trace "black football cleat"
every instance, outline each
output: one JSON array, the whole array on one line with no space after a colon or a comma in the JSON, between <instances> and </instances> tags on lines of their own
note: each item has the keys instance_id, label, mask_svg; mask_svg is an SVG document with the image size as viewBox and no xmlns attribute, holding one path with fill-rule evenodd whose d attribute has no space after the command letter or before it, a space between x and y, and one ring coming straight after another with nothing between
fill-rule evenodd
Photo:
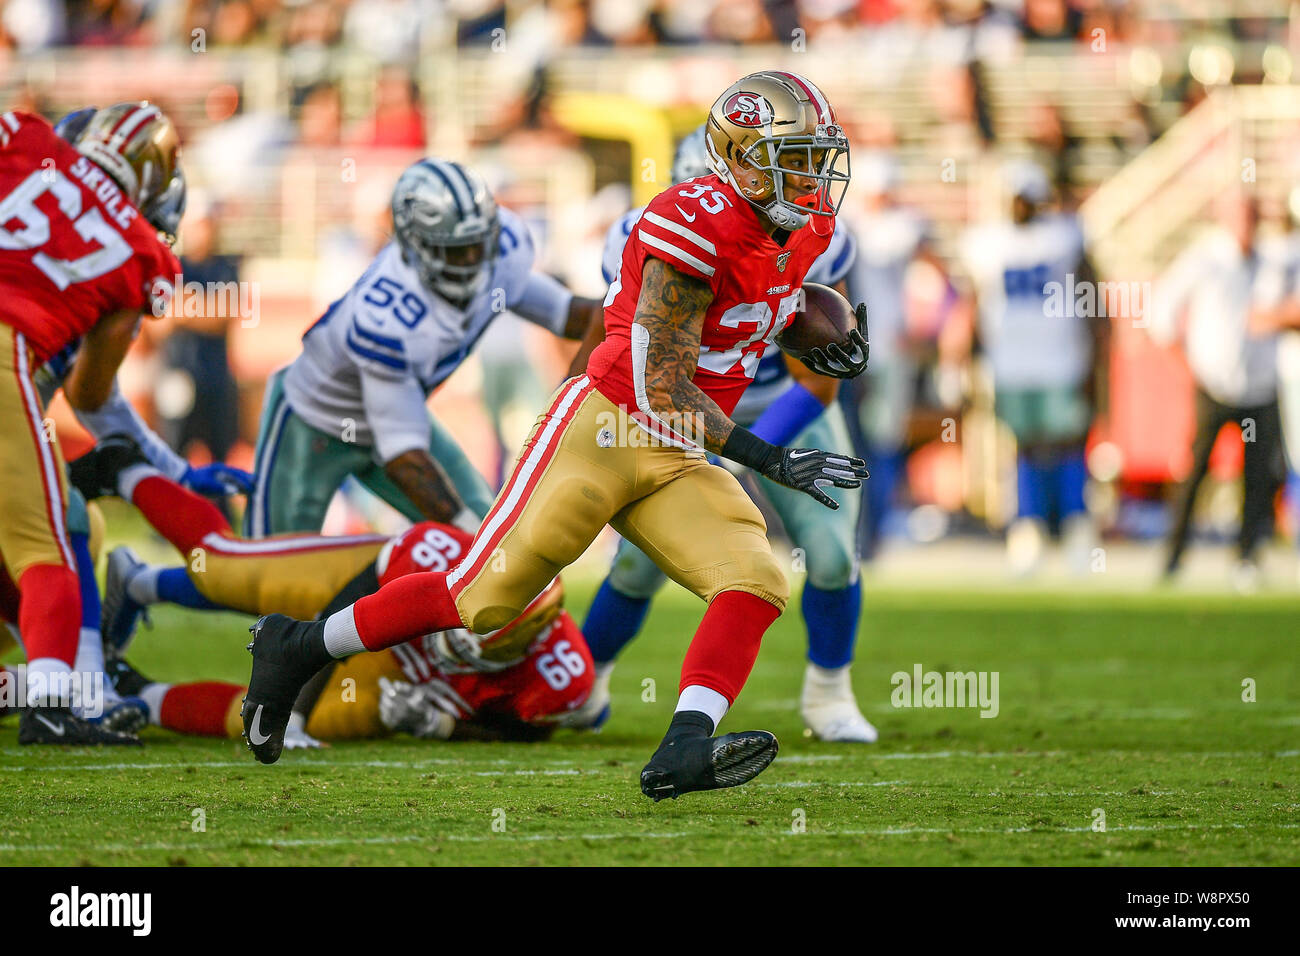
<instances>
[{"instance_id":1,"label":"black football cleat","mask_svg":"<svg viewBox=\"0 0 1300 956\"><path fill-rule=\"evenodd\" d=\"M100 441L93 449L69 464L68 469L70 481L87 500L118 495L117 481L119 474L129 466L139 464L150 464L138 445L130 436L118 434L108 436Z\"/></svg>"},{"instance_id":2,"label":"black football cleat","mask_svg":"<svg viewBox=\"0 0 1300 956\"><path fill-rule=\"evenodd\" d=\"M113 652L110 648L105 648L105 673L117 693L124 698L137 698L143 688L154 682L140 672L121 655Z\"/></svg>"},{"instance_id":3,"label":"black football cleat","mask_svg":"<svg viewBox=\"0 0 1300 956\"><path fill-rule=\"evenodd\" d=\"M643 793L657 802L666 798L676 798L684 793L733 787L746 783L765 769L775 758L779 746L776 737L769 732L755 730L727 734L716 737L692 736L684 737L662 744L641 773L641 788Z\"/></svg>"},{"instance_id":4,"label":"black football cleat","mask_svg":"<svg viewBox=\"0 0 1300 956\"><path fill-rule=\"evenodd\" d=\"M260 618L250 629L254 639L246 646L253 656L252 672L241 712L244 739L257 760L265 764L275 763L282 753L286 728L296 699L304 684L326 664L334 661L325 650L323 640L324 621L301 622L280 614L272 614Z\"/></svg>"},{"instance_id":5,"label":"black football cleat","mask_svg":"<svg viewBox=\"0 0 1300 956\"><path fill-rule=\"evenodd\" d=\"M73 715L68 709L59 707L30 707L23 710L20 718L18 740L19 745L34 745L91 746L111 745L142 746L142 742L134 735L116 731Z\"/></svg>"}]
</instances>

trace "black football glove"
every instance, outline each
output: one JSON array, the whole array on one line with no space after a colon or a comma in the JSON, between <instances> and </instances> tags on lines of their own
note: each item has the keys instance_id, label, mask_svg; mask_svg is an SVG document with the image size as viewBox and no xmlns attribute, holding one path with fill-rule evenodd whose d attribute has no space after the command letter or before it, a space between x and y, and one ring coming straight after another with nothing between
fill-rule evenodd
<instances>
[{"instance_id":1,"label":"black football glove","mask_svg":"<svg viewBox=\"0 0 1300 956\"><path fill-rule=\"evenodd\" d=\"M808 494L830 509L838 510L840 504L821 489L831 485L842 488L857 488L869 475L865 461L859 458L813 449L797 449L784 448L760 471L764 476L777 483Z\"/></svg>"},{"instance_id":2,"label":"black football glove","mask_svg":"<svg viewBox=\"0 0 1300 956\"><path fill-rule=\"evenodd\" d=\"M869 344L866 334L866 304L861 302L855 310L858 327L850 332L845 343L832 343L823 348L814 348L800 358L814 373L834 378L847 379L860 375L868 366Z\"/></svg>"}]
</instances>

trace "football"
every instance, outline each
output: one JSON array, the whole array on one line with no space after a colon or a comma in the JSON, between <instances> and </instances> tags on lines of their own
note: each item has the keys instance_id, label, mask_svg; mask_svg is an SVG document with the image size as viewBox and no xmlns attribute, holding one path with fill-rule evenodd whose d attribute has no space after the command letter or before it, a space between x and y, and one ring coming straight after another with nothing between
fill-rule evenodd
<instances>
[{"instance_id":1,"label":"football","mask_svg":"<svg viewBox=\"0 0 1300 956\"><path fill-rule=\"evenodd\" d=\"M801 360L814 348L823 348L832 343L843 343L858 325L852 306L844 297L829 286L807 282L803 287L802 308L796 310L790 322L775 339L781 350Z\"/></svg>"}]
</instances>

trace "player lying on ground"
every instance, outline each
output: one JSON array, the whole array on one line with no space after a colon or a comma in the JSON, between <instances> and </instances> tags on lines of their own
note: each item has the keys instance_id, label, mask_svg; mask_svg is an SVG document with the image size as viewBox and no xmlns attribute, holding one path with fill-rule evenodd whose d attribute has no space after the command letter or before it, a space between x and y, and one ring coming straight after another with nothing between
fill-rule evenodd
<instances>
[{"instance_id":1,"label":"player lying on ground","mask_svg":"<svg viewBox=\"0 0 1300 956\"><path fill-rule=\"evenodd\" d=\"M590 655L578 626L562 608L562 586L557 578L513 620L481 642L455 631L424 635L376 654L361 654L341 664L329 663L295 704L297 745L311 745L312 739L372 738L394 730L445 739L459 728L460 735L538 739L586 700L594 676ZM452 526L425 521L394 537L371 535L340 537L285 535L251 541L236 538L218 508L159 473L128 440L109 438L73 464L74 479L88 497L116 494L134 503L151 525L187 558L185 570L152 568L130 559L130 570L120 576L121 592L106 594L106 609L125 599L142 606L168 599L189 607L230 609L252 614L285 613L311 618L344 606L404 575L455 568L469 547L470 535ZM112 651L108 665L121 694L141 698L152 722L182 732L221 736L239 727L236 715L245 690L238 685L210 682L170 685L145 680ZM118 548L110 558L110 568L124 563L112 559L130 551Z\"/></svg>"},{"instance_id":2,"label":"player lying on ground","mask_svg":"<svg viewBox=\"0 0 1300 956\"><path fill-rule=\"evenodd\" d=\"M849 671L858 629L861 597L856 540L860 495L855 489L828 489L841 508L829 510L806 495L758 475L758 485L801 555L805 576L800 605L808 639L808 657L799 709L806 726L821 740L873 743L877 738L876 729L863 716L853 695ZM806 447L849 447L849 437L840 406L835 400L840 380L819 375L780 350L772 350L758 363L753 381L733 410L731 418L773 444ZM582 627L597 665L597 682L582 717L598 727L609 715L609 686L615 659L643 627L652 597L666 581L666 574L643 552L623 539L609 574L599 589ZM828 249L811 265L805 281L839 286L855 262L856 242L845 223L837 222ZM672 178L677 184L709 175L705 125L684 138L674 159ZM634 209L612 225L606 239L603 267L607 284L617 281L625 245L644 210ZM578 354L572 372L579 373L586 365L586 355Z\"/></svg>"},{"instance_id":3,"label":"player lying on ground","mask_svg":"<svg viewBox=\"0 0 1300 956\"><path fill-rule=\"evenodd\" d=\"M667 190L649 204L624 251L620 272L605 298L605 337L582 375L564 383L538 422L462 564L450 572L407 575L319 623L268 615L254 627L252 675L242 717L250 748L264 764L277 761L294 699L302 685L330 660L390 647L424 633L459 627L485 634L511 620L609 524L709 605L684 662L678 706L663 742L641 774L642 791L657 800L686 792L739 785L763 770L776 755L777 739L763 730L711 736L749 676L764 632L785 607L789 586L767 540L764 519L730 472L706 461L706 451L740 463L835 508L822 486L858 487L867 474L862 460L814 449L780 448L735 425L729 416L767 348L792 320L810 264L827 249L846 182L847 141L822 93L794 74L769 71L744 78L719 97L709 117L714 174ZM842 343L823 343L824 374L851 377L866 368L865 342L856 330Z\"/></svg>"},{"instance_id":4,"label":"player lying on ground","mask_svg":"<svg viewBox=\"0 0 1300 956\"><path fill-rule=\"evenodd\" d=\"M170 249L185 202L176 129L154 105L128 102L96 112L69 144L41 117L17 111L0 114L0 286L5 292L0 310L0 554L21 595L17 616L27 651L27 701L18 736L23 743L124 743L130 738L81 720L50 687L70 681L83 617L76 562L66 523L67 493L57 436L49 431L33 379L43 365L82 337L81 356L62 387L73 409L99 410L109 401L118 368L144 314L160 314L180 266Z\"/></svg>"},{"instance_id":5,"label":"player lying on ground","mask_svg":"<svg viewBox=\"0 0 1300 956\"><path fill-rule=\"evenodd\" d=\"M268 380L256 456L257 483L245 514L245 534L251 538L279 532L319 532L334 493L349 474L411 520L435 519L473 531L491 504L491 490L447 430L429 415L426 398L461 365L492 321L508 309L557 335L578 339L599 311L599 301L575 297L554 278L533 271L535 249L526 224L514 212L498 208L483 178L460 164L427 158L405 170L391 197L395 239L383 248L357 282L303 336L303 353Z\"/></svg>"}]
</instances>

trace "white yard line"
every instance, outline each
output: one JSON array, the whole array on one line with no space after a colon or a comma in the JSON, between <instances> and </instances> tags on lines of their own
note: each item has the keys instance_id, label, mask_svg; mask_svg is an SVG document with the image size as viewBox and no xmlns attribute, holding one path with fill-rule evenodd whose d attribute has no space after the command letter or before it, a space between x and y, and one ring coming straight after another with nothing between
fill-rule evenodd
<instances>
[{"instance_id":1,"label":"white yard line","mask_svg":"<svg viewBox=\"0 0 1300 956\"><path fill-rule=\"evenodd\" d=\"M1126 757L1141 758L1156 756L1168 759L1283 759L1300 757L1300 749L1271 752L1155 752L1118 750L1096 751L953 751L874 753L859 750L853 756L867 760L913 760ZM454 758L432 758L412 761L354 760L341 755L330 759L286 757L279 766L289 769L300 767L355 767L385 769L461 768L474 775L473 767L494 766L506 768L498 771L478 771L477 775L579 775L605 772L603 765L579 766L576 761L535 761L540 767L557 769L508 769L521 761L501 758L486 760ZM218 761L131 762L46 764L0 764L0 772L41 772L186 769L193 768L225 769L238 768L257 769L257 764L250 758L246 760ZM776 765L805 764L842 761L844 754L795 754L779 756ZM30 756L30 751L0 750L0 755Z\"/></svg>"},{"instance_id":2,"label":"white yard line","mask_svg":"<svg viewBox=\"0 0 1300 956\"><path fill-rule=\"evenodd\" d=\"M393 845L420 843L541 843L585 841L698 839L709 834L698 831L648 832L565 834L419 835L290 839L252 838L229 841L209 841L202 836L185 843L100 844L63 845L57 844L30 845L0 844L0 853L102 852L106 853L208 851L255 848L291 848ZM1091 826L1076 827L956 827L887 827L860 829L814 830L796 834L783 829L776 834L759 831L763 836L774 835L793 837L898 836L944 834L995 835L1087 833ZM1226 823L1222 824L1170 824L1111 826L1101 836L1136 832L1300 829L1300 824L1265 824L1256 826Z\"/></svg>"}]
</instances>

